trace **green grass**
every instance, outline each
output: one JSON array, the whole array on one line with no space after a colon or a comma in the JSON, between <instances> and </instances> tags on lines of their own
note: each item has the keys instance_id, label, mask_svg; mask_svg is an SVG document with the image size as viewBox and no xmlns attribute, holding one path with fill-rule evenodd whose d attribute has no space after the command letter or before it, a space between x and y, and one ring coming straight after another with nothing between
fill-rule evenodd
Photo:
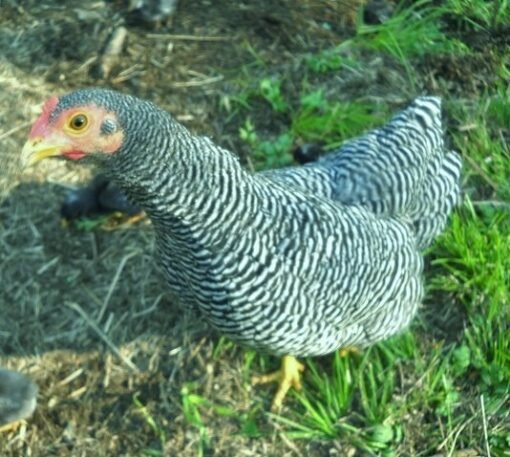
<instances>
[{"instance_id":1,"label":"green grass","mask_svg":"<svg viewBox=\"0 0 510 457\"><path fill-rule=\"evenodd\" d=\"M470 103L454 102L452 109L460 123L462 131L453 132L452 136L456 148L464 152L468 160L466 168L466 174L477 190L473 192L476 204L480 205L480 201L495 200L507 203L510 199L510 173L509 169L510 149L505 133L510 122L510 90L497 88L493 93L483 95L475 104ZM486 204L482 209L490 210L490 205ZM485 189L490 188L490 193Z\"/></svg>"},{"instance_id":2,"label":"green grass","mask_svg":"<svg viewBox=\"0 0 510 457\"><path fill-rule=\"evenodd\" d=\"M457 17L460 21L465 22L467 26L477 30L488 30L492 28L496 28L510 24L510 2L507 0L486 1L474 0L447 0L446 7L449 12Z\"/></svg>"},{"instance_id":3,"label":"green grass","mask_svg":"<svg viewBox=\"0 0 510 457\"><path fill-rule=\"evenodd\" d=\"M372 26L359 23L354 37L336 46L295 58L303 73L301 85L288 87L283 76L269 70L259 56L250 71L257 69L263 74L258 84L239 79L239 93L226 102L231 119L238 121L240 138L251 152L250 158L256 169L284 166L292 162L290 151L295 143L318 141L330 148L385 121L395 110L394 104L382 94L379 100L327 96L328 91L322 84L327 75L363 71L365 58L382 55L405 74L402 98L431 91L445 98L448 140L464 157L463 186L466 194L465 202L453 215L446 231L427 252L428 266L425 277L427 292L423 315L436 314L443 327L439 332L434 319L419 318L406 333L376 345L363 353L342 358L337 354L319 359L307 360L303 391L290 393L281 416L266 412L271 396L258 389L257 393L266 403L254 400L252 409L238 420L240 433L253 438L267 434L267 418L275 422L287 437L294 440L333 440L355 448L364 455L454 455L460 451L473 449L499 457L510 457L510 148L510 92L508 85L510 62L507 54L496 49L490 51L495 60L492 85L479 87L465 96L451 95L448 80L429 87L417 64L432 61L437 56L471 56L477 52L464 37L482 30L490 33L510 27L510 5L508 1L449 0L442 2L422 1L400 6L392 18L382 25ZM266 371L275 363L273 358L246 351L243 370L247 380L250 374ZM278 132L269 134L254 114L258 110L278 120ZM233 346L223 341L214 354L218 357ZM194 414L189 413L191 423L202 427ZM208 402L201 400L196 407L203 408ZM477 67L464 69L476 73Z\"/></svg>"},{"instance_id":4,"label":"green grass","mask_svg":"<svg viewBox=\"0 0 510 457\"><path fill-rule=\"evenodd\" d=\"M239 129L239 136L251 149L251 158L256 169L275 168L291 164L292 160L291 150L293 145L300 139L305 139L309 142L320 142L328 148L338 147L345 140L362 133L369 128L380 124L387 119L388 114L384 107L365 102L340 102L328 100L321 89L315 90L307 88L307 83L303 83L302 94L299 98L299 103L293 105L286 101L281 89L281 82L276 79L265 79L264 90L240 97L247 102L246 108L250 108L249 99L263 99L277 115L283 115L288 119L287 128L274 137L262 138L249 114Z\"/></svg>"},{"instance_id":5,"label":"green grass","mask_svg":"<svg viewBox=\"0 0 510 457\"><path fill-rule=\"evenodd\" d=\"M135 394L133 397L133 403L136 409L136 411L142 418L144 422L154 435L159 443L159 448L146 448L142 451L144 456L153 457L158 457L164 455L164 451L166 440L166 433L163 427L155 420L153 416L145 405L144 405L140 399L139 394Z\"/></svg>"},{"instance_id":6,"label":"green grass","mask_svg":"<svg viewBox=\"0 0 510 457\"><path fill-rule=\"evenodd\" d=\"M431 0L423 0L414 3L410 6L398 9L394 15L387 21L379 25L366 25L362 23L358 24L357 35L353 40L360 46L386 53L402 63L407 63L410 59L427 55L435 55L447 53L463 53L467 50L466 46L456 39L447 36L442 29L442 17L447 8L436 7Z\"/></svg>"},{"instance_id":7,"label":"green grass","mask_svg":"<svg viewBox=\"0 0 510 457\"><path fill-rule=\"evenodd\" d=\"M197 457L205 456L211 447L209 432L205 421L203 417L205 413L212 414L226 418L236 417L236 413L233 409L226 406L216 404L198 393L199 389L199 385L193 381L184 385L181 389L181 403L184 416L188 423L194 427L198 431L199 437L196 453Z\"/></svg>"},{"instance_id":8,"label":"green grass","mask_svg":"<svg viewBox=\"0 0 510 457\"><path fill-rule=\"evenodd\" d=\"M300 105L293 117L291 127L291 134L295 137L305 137L309 141L326 142L329 147L338 146L345 140L360 134L369 128L382 123L385 117L380 111L380 107L364 102L338 102L326 100L320 90L304 94L300 99Z\"/></svg>"},{"instance_id":9,"label":"green grass","mask_svg":"<svg viewBox=\"0 0 510 457\"><path fill-rule=\"evenodd\" d=\"M508 391L510 384L510 339L508 333L508 322L510 322L510 299L509 295L510 275L510 260L508 254L510 247L510 215L506 212L495 212L490 215L478 215L470 204L467 209L453 218L451 228L441 239L438 247L443 253L433 263L440 266L446 274L438 275L430 280L435 289L449 291L457 296L458 301L465 306L470 325L465 331L463 347L473 375L479 380L482 391L497 395Z\"/></svg>"}]
</instances>

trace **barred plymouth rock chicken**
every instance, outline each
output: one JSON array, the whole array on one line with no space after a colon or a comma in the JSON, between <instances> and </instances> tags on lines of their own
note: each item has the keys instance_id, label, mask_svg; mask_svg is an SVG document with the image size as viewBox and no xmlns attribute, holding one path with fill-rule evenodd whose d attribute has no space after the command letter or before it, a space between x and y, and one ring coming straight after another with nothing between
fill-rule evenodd
<instances>
[{"instance_id":1,"label":"barred plymouth rock chicken","mask_svg":"<svg viewBox=\"0 0 510 457\"><path fill-rule=\"evenodd\" d=\"M253 379L255 383L278 381L280 385L272 405L278 410L289 387L299 388L302 366L295 357L323 355L347 346L366 346L403 330L413 318L423 297L421 250L445 227L447 216L459 199L460 155L444 149L439 98L420 97L385 126L368 133L315 162L306 165L252 174L243 168L235 155L213 143L209 138L194 135L163 110L149 102L109 90L87 89L49 100L32 129L21 156L25 167L47 157L63 157L70 160L91 159L151 218L157 237L157 247L170 289L183 304L199 308L210 323L223 334L244 345L284 357L280 371Z\"/></svg>"}]
</instances>

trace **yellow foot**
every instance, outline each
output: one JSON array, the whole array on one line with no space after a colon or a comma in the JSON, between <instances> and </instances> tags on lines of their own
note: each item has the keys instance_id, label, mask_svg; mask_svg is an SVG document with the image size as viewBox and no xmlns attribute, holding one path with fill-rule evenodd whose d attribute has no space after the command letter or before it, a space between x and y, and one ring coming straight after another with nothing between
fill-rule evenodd
<instances>
[{"instance_id":1,"label":"yellow foot","mask_svg":"<svg viewBox=\"0 0 510 457\"><path fill-rule=\"evenodd\" d=\"M20 420L12 422L0 426L0 433L5 433L14 432L20 427L25 424L26 424L26 420Z\"/></svg>"},{"instance_id":2,"label":"yellow foot","mask_svg":"<svg viewBox=\"0 0 510 457\"><path fill-rule=\"evenodd\" d=\"M144 212L141 212L134 215L128 217L126 221L125 220L124 225L133 225L138 223L146 219L146 216Z\"/></svg>"},{"instance_id":3,"label":"yellow foot","mask_svg":"<svg viewBox=\"0 0 510 457\"><path fill-rule=\"evenodd\" d=\"M361 354L361 350L356 347L352 346L347 346L338 350L340 351L338 352L340 357L345 357L349 355L350 354L354 354L359 355Z\"/></svg>"},{"instance_id":4,"label":"yellow foot","mask_svg":"<svg viewBox=\"0 0 510 457\"><path fill-rule=\"evenodd\" d=\"M273 382L278 382L279 386L272 403L272 410L277 412L281 410L283 400L290 388L292 387L297 390L301 389L300 373L304 371L304 365L299 362L294 356L283 356L281 367L279 370L267 375L255 376L252 379L252 385L263 384Z\"/></svg>"},{"instance_id":5,"label":"yellow foot","mask_svg":"<svg viewBox=\"0 0 510 457\"><path fill-rule=\"evenodd\" d=\"M110 215L107 220L103 225L104 230L114 230L118 228L125 227L136 224L146 219L146 214L143 212L138 213L131 216L127 216L123 213L117 211Z\"/></svg>"}]
</instances>

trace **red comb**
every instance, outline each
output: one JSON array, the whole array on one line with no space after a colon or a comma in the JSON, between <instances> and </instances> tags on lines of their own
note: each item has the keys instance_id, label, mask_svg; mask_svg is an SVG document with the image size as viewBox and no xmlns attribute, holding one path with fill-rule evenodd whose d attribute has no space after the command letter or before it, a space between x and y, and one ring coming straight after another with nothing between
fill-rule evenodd
<instances>
[{"instance_id":1,"label":"red comb","mask_svg":"<svg viewBox=\"0 0 510 457\"><path fill-rule=\"evenodd\" d=\"M46 101L43 107L41 115L39 117L33 125L29 135L30 138L38 136L44 136L48 129L49 121L50 116L54 109L58 103L58 97L53 96Z\"/></svg>"}]
</instances>

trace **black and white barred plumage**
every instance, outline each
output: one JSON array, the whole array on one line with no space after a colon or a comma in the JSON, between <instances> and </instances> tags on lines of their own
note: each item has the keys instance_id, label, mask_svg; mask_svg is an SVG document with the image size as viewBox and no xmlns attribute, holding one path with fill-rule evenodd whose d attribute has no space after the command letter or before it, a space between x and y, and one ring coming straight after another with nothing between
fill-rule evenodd
<instances>
[{"instance_id":1,"label":"black and white barred plumage","mask_svg":"<svg viewBox=\"0 0 510 457\"><path fill-rule=\"evenodd\" d=\"M347 345L364 346L394 334L407 326L415 314L423 297L421 248L428 245L444 227L449 213L459 198L460 156L444 148L439 99L421 97L386 125L350 142L318 161L305 166L252 174L243 169L235 156L214 144L207 138L193 135L165 112L150 103L110 91L93 89L76 92L60 98L54 116L66 108L94 103L116 114L124 134L122 147L112 154L95 154L105 171L153 221L157 236L157 245L170 289L185 304L198 307L218 330L236 341L274 354L302 356L321 355Z\"/></svg>"},{"instance_id":2,"label":"black and white barred plumage","mask_svg":"<svg viewBox=\"0 0 510 457\"><path fill-rule=\"evenodd\" d=\"M460 198L459 185L461 165L461 158L455 151L445 151L441 119L441 100L434 97L420 97L408 108L398 114L387 124L347 143L327 155L317 162L310 163L301 168L293 168L263 172L278 181L284 180L292 185L349 205L361 205L380 216L398 216L412 221L419 248L427 247L444 228L449 214Z\"/></svg>"}]
</instances>

